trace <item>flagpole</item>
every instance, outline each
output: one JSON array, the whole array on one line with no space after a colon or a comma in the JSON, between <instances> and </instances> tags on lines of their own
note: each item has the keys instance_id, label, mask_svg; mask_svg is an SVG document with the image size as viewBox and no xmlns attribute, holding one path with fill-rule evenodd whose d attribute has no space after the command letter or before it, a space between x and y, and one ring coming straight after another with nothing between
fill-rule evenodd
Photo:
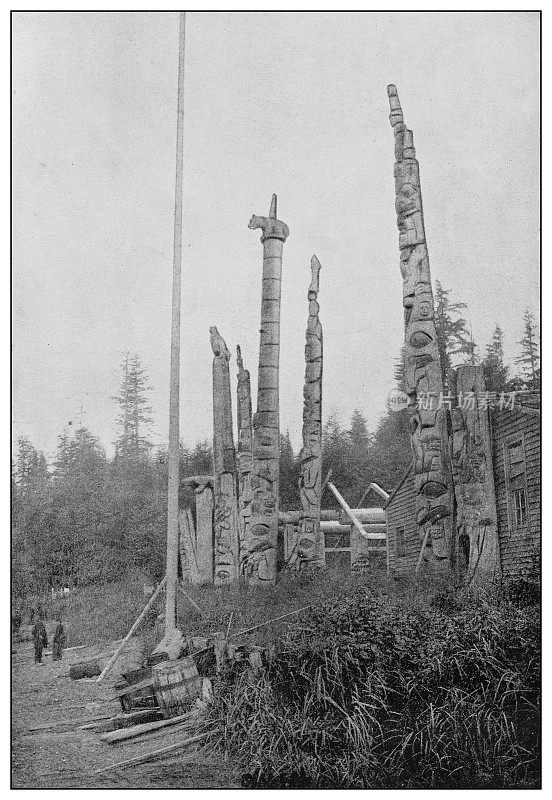
<instances>
[{"instance_id":1,"label":"flagpole","mask_svg":"<svg viewBox=\"0 0 552 800\"><path fill-rule=\"evenodd\" d=\"M169 451L168 466L166 592L165 635L176 628L176 618L179 540L178 521L179 467L179 393L180 371L180 327L181 291L182 227L183 164L184 90L185 39L185 12L180 12L178 83L177 126L175 195L172 302L171 356L170 365Z\"/></svg>"}]
</instances>

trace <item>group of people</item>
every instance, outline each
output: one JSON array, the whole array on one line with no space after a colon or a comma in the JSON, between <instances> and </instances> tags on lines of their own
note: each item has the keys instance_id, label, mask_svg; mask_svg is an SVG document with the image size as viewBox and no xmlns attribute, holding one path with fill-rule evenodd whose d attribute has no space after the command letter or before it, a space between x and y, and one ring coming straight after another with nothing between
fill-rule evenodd
<instances>
[{"instance_id":1,"label":"group of people","mask_svg":"<svg viewBox=\"0 0 552 800\"><path fill-rule=\"evenodd\" d=\"M48 638L46 629L41 613L35 612L35 621L32 630L32 638L34 646L34 657L35 663L39 664L43 663L42 658L43 649L48 646ZM64 628L60 620L56 626L52 643L52 661L61 660L63 650L66 645L66 636Z\"/></svg>"}]
</instances>

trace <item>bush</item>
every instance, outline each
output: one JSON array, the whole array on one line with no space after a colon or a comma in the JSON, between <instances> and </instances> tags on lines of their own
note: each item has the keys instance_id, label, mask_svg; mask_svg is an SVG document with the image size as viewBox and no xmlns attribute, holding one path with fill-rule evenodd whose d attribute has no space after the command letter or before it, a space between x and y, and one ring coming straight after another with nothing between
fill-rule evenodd
<instances>
[{"instance_id":1,"label":"bush","mask_svg":"<svg viewBox=\"0 0 552 800\"><path fill-rule=\"evenodd\" d=\"M343 593L288 627L277 643L276 651L263 679L252 687L245 676L223 681L213 713L222 729L220 745L250 769L243 785L309 788L518 788L538 786L538 762L540 661L539 627L534 610L518 608L507 602L496 604L468 595L462 598L421 595L406 589L399 596L358 588L351 594Z\"/></svg>"}]
</instances>

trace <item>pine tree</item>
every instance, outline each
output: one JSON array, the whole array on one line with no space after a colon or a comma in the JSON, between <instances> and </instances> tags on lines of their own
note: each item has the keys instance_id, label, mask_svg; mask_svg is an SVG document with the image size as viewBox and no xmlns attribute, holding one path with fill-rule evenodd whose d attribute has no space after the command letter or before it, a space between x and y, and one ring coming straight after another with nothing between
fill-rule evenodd
<instances>
[{"instance_id":1,"label":"pine tree","mask_svg":"<svg viewBox=\"0 0 552 800\"><path fill-rule=\"evenodd\" d=\"M521 341L517 342L521 347L521 352L519 356L515 358L515 363L520 366L522 372L521 376L524 386L528 389L537 391L540 387L540 363L537 327L532 313L527 309L524 313L524 335Z\"/></svg>"},{"instance_id":2,"label":"pine tree","mask_svg":"<svg viewBox=\"0 0 552 800\"><path fill-rule=\"evenodd\" d=\"M280 453L279 466L280 474L279 487L280 507L283 511L300 509L301 503L299 489L300 464L294 453L289 433L287 430L285 434L280 434Z\"/></svg>"},{"instance_id":3,"label":"pine tree","mask_svg":"<svg viewBox=\"0 0 552 800\"><path fill-rule=\"evenodd\" d=\"M152 410L148 403L147 395L153 388L148 385L147 374L136 354L132 355L127 354L123 363L123 378L119 396L113 398L119 405L121 410L118 418L118 422L121 432L115 443L115 458L117 462L124 464L135 464L147 457L152 447L146 432L153 422L150 416Z\"/></svg>"},{"instance_id":4,"label":"pine tree","mask_svg":"<svg viewBox=\"0 0 552 800\"><path fill-rule=\"evenodd\" d=\"M349 490L349 502L354 506L363 495L367 486L373 479L373 454L371 450L373 442L373 434L369 431L366 419L359 410L355 409L351 418L350 428L348 432L350 447L349 463L351 484Z\"/></svg>"},{"instance_id":5,"label":"pine tree","mask_svg":"<svg viewBox=\"0 0 552 800\"><path fill-rule=\"evenodd\" d=\"M485 358L483 362L485 381L487 391L496 392L502 392L507 390L508 386L508 377L509 367L504 363L503 340L503 332L499 325L496 325L493 334L491 342L487 345Z\"/></svg>"},{"instance_id":6,"label":"pine tree","mask_svg":"<svg viewBox=\"0 0 552 800\"><path fill-rule=\"evenodd\" d=\"M443 288L440 282L436 280L435 307L435 321L438 347L446 384L448 375L453 365L453 358L456 363L475 363L475 344L467 322L460 314L467 307L467 303L453 302L449 299L450 291ZM464 360L458 361L458 357L464 356Z\"/></svg>"},{"instance_id":7,"label":"pine tree","mask_svg":"<svg viewBox=\"0 0 552 800\"><path fill-rule=\"evenodd\" d=\"M406 350L404 345L402 345L400 351L399 356L395 364L393 375L396 382L397 388L404 392L405 364Z\"/></svg>"}]
</instances>

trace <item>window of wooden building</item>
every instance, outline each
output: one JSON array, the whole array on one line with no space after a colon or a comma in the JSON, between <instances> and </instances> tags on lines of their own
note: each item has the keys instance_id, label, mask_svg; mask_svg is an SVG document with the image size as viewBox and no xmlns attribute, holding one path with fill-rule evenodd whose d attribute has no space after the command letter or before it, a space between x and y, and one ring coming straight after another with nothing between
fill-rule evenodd
<instances>
[{"instance_id":1,"label":"window of wooden building","mask_svg":"<svg viewBox=\"0 0 552 800\"><path fill-rule=\"evenodd\" d=\"M505 465L509 528L528 528L527 478L526 473L525 448L523 438L517 438L505 444Z\"/></svg>"},{"instance_id":2,"label":"window of wooden building","mask_svg":"<svg viewBox=\"0 0 552 800\"><path fill-rule=\"evenodd\" d=\"M404 526L399 526L395 528L395 552L397 558L401 558L406 556L406 551L405 530Z\"/></svg>"}]
</instances>

